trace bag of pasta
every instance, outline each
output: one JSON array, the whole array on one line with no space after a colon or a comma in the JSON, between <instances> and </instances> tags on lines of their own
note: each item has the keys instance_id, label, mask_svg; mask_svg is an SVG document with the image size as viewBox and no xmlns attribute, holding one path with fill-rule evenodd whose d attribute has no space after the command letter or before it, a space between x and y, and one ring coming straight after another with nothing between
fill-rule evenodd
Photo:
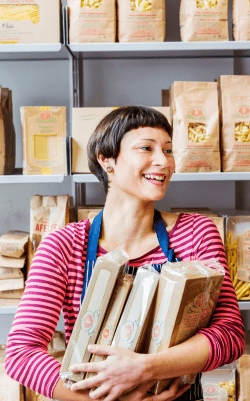
<instances>
[{"instance_id":1,"label":"bag of pasta","mask_svg":"<svg viewBox=\"0 0 250 401\"><path fill-rule=\"evenodd\" d=\"M118 42L163 42L165 39L165 0L130 0L126 1L122 0L118 0Z\"/></svg>"},{"instance_id":2,"label":"bag of pasta","mask_svg":"<svg viewBox=\"0 0 250 401\"><path fill-rule=\"evenodd\" d=\"M67 0L69 12L69 39L70 43L82 43L105 42L115 42L116 32L116 21L115 0Z\"/></svg>"},{"instance_id":3,"label":"bag of pasta","mask_svg":"<svg viewBox=\"0 0 250 401\"><path fill-rule=\"evenodd\" d=\"M227 260L231 278L233 285L235 289L238 300L250 300L250 216L244 216L228 216L226 219L226 246Z\"/></svg>"},{"instance_id":4,"label":"bag of pasta","mask_svg":"<svg viewBox=\"0 0 250 401\"><path fill-rule=\"evenodd\" d=\"M176 172L179 173L202 172L220 172L219 131L219 116L218 103L217 84L213 82L174 82L170 89L172 123L173 129L173 153L175 158Z\"/></svg>"},{"instance_id":5,"label":"bag of pasta","mask_svg":"<svg viewBox=\"0 0 250 401\"><path fill-rule=\"evenodd\" d=\"M250 39L250 7L249 0L233 0L233 37L235 41L249 41Z\"/></svg>"},{"instance_id":6,"label":"bag of pasta","mask_svg":"<svg viewBox=\"0 0 250 401\"><path fill-rule=\"evenodd\" d=\"M250 76L225 75L219 78L220 101L222 125L221 134L222 156L222 171L227 172L245 172L250 171L250 99L249 95L250 91Z\"/></svg>"},{"instance_id":7,"label":"bag of pasta","mask_svg":"<svg viewBox=\"0 0 250 401\"><path fill-rule=\"evenodd\" d=\"M181 0L180 15L180 22L181 40L186 42L193 41L225 41L229 40L228 25L228 0Z\"/></svg>"}]
</instances>

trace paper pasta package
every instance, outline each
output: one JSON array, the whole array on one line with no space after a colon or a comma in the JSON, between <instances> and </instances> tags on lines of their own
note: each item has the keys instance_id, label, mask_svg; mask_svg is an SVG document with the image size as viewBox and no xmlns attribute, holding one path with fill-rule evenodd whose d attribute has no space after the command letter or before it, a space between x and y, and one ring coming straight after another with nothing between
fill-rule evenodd
<instances>
[{"instance_id":1,"label":"paper pasta package","mask_svg":"<svg viewBox=\"0 0 250 401\"><path fill-rule=\"evenodd\" d=\"M0 0L0 44L16 44L39 43L60 43L60 0Z\"/></svg>"},{"instance_id":2,"label":"paper pasta package","mask_svg":"<svg viewBox=\"0 0 250 401\"><path fill-rule=\"evenodd\" d=\"M15 258L19 258L24 255L27 251L28 240L29 238L29 233L21 231L16 231L12 230L5 234L0 237L0 253L1 255Z\"/></svg>"},{"instance_id":3,"label":"paper pasta package","mask_svg":"<svg viewBox=\"0 0 250 401\"><path fill-rule=\"evenodd\" d=\"M222 123L221 135L222 159L222 170L225 172L250 172L250 95L250 76L225 75L218 78L220 95L220 112Z\"/></svg>"},{"instance_id":4,"label":"paper pasta package","mask_svg":"<svg viewBox=\"0 0 250 401\"><path fill-rule=\"evenodd\" d=\"M219 172L221 168L220 161L219 134L219 108L218 101L217 84L213 82L187 82L177 81L172 84L170 92L171 104L171 113L173 132L173 151L177 173L204 172Z\"/></svg>"},{"instance_id":5,"label":"paper pasta package","mask_svg":"<svg viewBox=\"0 0 250 401\"><path fill-rule=\"evenodd\" d=\"M69 15L69 39L70 43L74 43L115 42L116 34L116 15L115 0L67 0Z\"/></svg>"},{"instance_id":6,"label":"paper pasta package","mask_svg":"<svg viewBox=\"0 0 250 401\"><path fill-rule=\"evenodd\" d=\"M57 174L67 174L66 140L66 107L49 107L21 107L21 119L23 143L23 173L26 175L42 174L46 175Z\"/></svg>"},{"instance_id":7,"label":"paper pasta package","mask_svg":"<svg viewBox=\"0 0 250 401\"><path fill-rule=\"evenodd\" d=\"M84 373L73 373L69 370L71 365L89 361L91 354L87 349L88 345L96 342L107 308L120 273L124 268L124 264L130 259L122 247L120 247L98 258L94 268L76 321L70 338L60 371L60 376L63 380L78 381L83 379Z\"/></svg>"},{"instance_id":8,"label":"paper pasta package","mask_svg":"<svg viewBox=\"0 0 250 401\"><path fill-rule=\"evenodd\" d=\"M180 24L181 40L185 42L194 41L225 41L229 40L228 21L228 0L181 0L180 13Z\"/></svg>"},{"instance_id":9,"label":"paper pasta package","mask_svg":"<svg viewBox=\"0 0 250 401\"><path fill-rule=\"evenodd\" d=\"M129 1L118 0L118 42L164 42L165 38L165 0L127 0Z\"/></svg>"},{"instance_id":10,"label":"paper pasta package","mask_svg":"<svg viewBox=\"0 0 250 401\"><path fill-rule=\"evenodd\" d=\"M235 41L249 41L250 39L250 7L249 0L233 0L233 37Z\"/></svg>"},{"instance_id":11,"label":"paper pasta package","mask_svg":"<svg viewBox=\"0 0 250 401\"><path fill-rule=\"evenodd\" d=\"M204 261L187 261L171 263L167 262L162 267L156 299L154 313L149 330L149 342L147 352L151 354L160 352L185 341L197 333L199 329L207 327L216 305L220 291L225 272L219 262L214 259ZM158 394L168 387L172 380L171 378L166 380L160 380L151 390L154 394Z\"/></svg>"},{"instance_id":12,"label":"paper pasta package","mask_svg":"<svg viewBox=\"0 0 250 401\"><path fill-rule=\"evenodd\" d=\"M160 274L155 271L151 271L145 267L139 267L137 272L129 298L127 302L113 340L111 345L119 346L126 348L132 351L138 352L144 343L146 334L145 332L150 316L152 304L158 284Z\"/></svg>"},{"instance_id":13,"label":"paper pasta package","mask_svg":"<svg viewBox=\"0 0 250 401\"><path fill-rule=\"evenodd\" d=\"M247 401L249 400L250 388L250 356L249 354L245 352L236 362L237 370L237 400L242 401Z\"/></svg>"},{"instance_id":14,"label":"paper pasta package","mask_svg":"<svg viewBox=\"0 0 250 401\"><path fill-rule=\"evenodd\" d=\"M126 274L125 276L118 279L117 283L113 292L105 318L96 344L100 344L111 345L113 338L126 303L128 297L130 293L131 289L133 285L133 275ZM96 355L92 355L90 362L99 362L104 360L107 356ZM86 378L93 377L95 373L87 373Z\"/></svg>"},{"instance_id":15,"label":"paper pasta package","mask_svg":"<svg viewBox=\"0 0 250 401\"><path fill-rule=\"evenodd\" d=\"M234 363L224 365L214 370L202 373L201 381L203 392L203 397L204 401L218 400L225 401L236 401L236 362L232 362ZM247 401L247 398L244 400Z\"/></svg>"}]
</instances>

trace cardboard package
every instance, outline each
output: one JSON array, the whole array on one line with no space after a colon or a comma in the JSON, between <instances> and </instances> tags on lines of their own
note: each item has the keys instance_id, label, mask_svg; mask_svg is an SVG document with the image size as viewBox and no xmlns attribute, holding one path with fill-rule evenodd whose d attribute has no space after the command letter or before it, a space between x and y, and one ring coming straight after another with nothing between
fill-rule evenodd
<instances>
[{"instance_id":1,"label":"cardboard package","mask_svg":"<svg viewBox=\"0 0 250 401\"><path fill-rule=\"evenodd\" d=\"M23 386L22 386L16 381L10 378L7 374L4 367L5 353L6 346L4 345L0 345L0 400L3 401L24 401Z\"/></svg>"},{"instance_id":2,"label":"cardboard package","mask_svg":"<svg viewBox=\"0 0 250 401\"><path fill-rule=\"evenodd\" d=\"M0 291L13 290L23 289L24 287L24 279L22 278L14 278L12 279L4 279L0 280Z\"/></svg>"},{"instance_id":3,"label":"cardboard package","mask_svg":"<svg viewBox=\"0 0 250 401\"><path fill-rule=\"evenodd\" d=\"M23 143L23 174L27 175L40 174L50 175L53 174L67 174L66 140L66 107L21 107L21 119Z\"/></svg>"},{"instance_id":4,"label":"cardboard package","mask_svg":"<svg viewBox=\"0 0 250 401\"><path fill-rule=\"evenodd\" d=\"M147 346L147 351L149 354L163 351L173 346L181 343L196 334L198 330L207 326L215 308L224 276L225 272L222 266L214 259L206 261L189 261L172 263L168 262L162 266L154 313L149 330L150 336L148 336L150 342ZM151 390L154 394L158 394L168 387L172 379L158 381L157 383Z\"/></svg>"},{"instance_id":5,"label":"cardboard package","mask_svg":"<svg viewBox=\"0 0 250 401\"><path fill-rule=\"evenodd\" d=\"M0 267L0 280L10 279L23 278L24 278L24 274L22 270L21 269L11 268Z\"/></svg>"},{"instance_id":6,"label":"cardboard package","mask_svg":"<svg viewBox=\"0 0 250 401\"><path fill-rule=\"evenodd\" d=\"M147 269L148 265L144 267L139 267L135 278L131 292L113 339L112 345L119 346L129 349L132 351L138 352L142 349L144 342L145 334L149 320L150 313L153 312L151 308L158 284L159 278L159 274L152 267L152 271Z\"/></svg>"},{"instance_id":7,"label":"cardboard package","mask_svg":"<svg viewBox=\"0 0 250 401\"><path fill-rule=\"evenodd\" d=\"M233 37L235 41L249 41L250 39L250 15L249 0L234 0L233 3Z\"/></svg>"},{"instance_id":8,"label":"cardboard package","mask_svg":"<svg viewBox=\"0 0 250 401\"><path fill-rule=\"evenodd\" d=\"M87 206L89 207L78 207L78 221L83 220L89 219L90 220L100 213L103 208L104 207L91 206Z\"/></svg>"},{"instance_id":9,"label":"cardboard package","mask_svg":"<svg viewBox=\"0 0 250 401\"><path fill-rule=\"evenodd\" d=\"M19 289L17 290L12 290L0 291L0 299L16 299L20 300L23 294L24 290L23 289Z\"/></svg>"},{"instance_id":10,"label":"cardboard package","mask_svg":"<svg viewBox=\"0 0 250 401\"><path fill-rule=\"evenodd\" d=\"M12 92L7 88L0 88L0 100L2 116L3 120L4 136L5 145L3 151L5 148L4 166L4 170L3 174L8 175L14 173L15 167L16 140L15 135L15 131L13 121L12 97Z\"/></svg>"},{"instance_id":11,"label":"cardboard package","mask_svg":"<svg viewBox=\"0 0 250 401\"><path fill-rule=\"evenodd\" d=\"M237 393L237 400L242 401L248 401L250 396L250 355L246 353L240 357L236 362L237 370L237 382L238 386Z\"/></svg>"},{"instance_id":12,"label":"cardboard package","mask_svg":"<svg viewBox=\"0 0 250 401\"><path fill-rule=\"evenodd\" d=\"M100 121L108 114L114 110L114 107L97 107L93 108L89 107L85 107L83 108L73 108L72 123L73 128L72 131L72 173L91 173L88 166L87 149L87 144L91 135L95 130ZM163 113L169 120L170 113L169 108L163 107L152 107L155 109Z\"/></svg>"},{"instance_id":13,"label":"cardboard package","mask_svg":"<svg viewBox=\"0 0 250 401\"><path fill-rule=\"evenodd\" d=\"M1 0L0 9L0 44L15 44L38 43L60 43L60 0L10 0Z\"/></svg>"},{"instance_id":14,"label":"cardboard package","mask_svg":"<svg viewBox=\"0 0 250 401\"><path fill-rule=\"evenodd\" d=\"M21 231L12 231L12 230L5 234L0 237L0 253L2 256L6 256L15 258L19 258L24 255L27 251L27 247L28 243L29 233Z\"/></svg>"},{"instance_id":15,"label":"cardboard package","mask_svg":"<svg viewBox=\"0 0 250 401\"><path fill-rule=\"evenodd\" d=\"M78 381L83 379L84 373L71 373L69 369L71 365L89 361L91 354L87 349L88 345L96 342L110 300L119 274L124 270L123 265L130 259L123 248L118 248L98 258L92 274L76 321L70 338L60 371L60 377L64 380Z\"/></svg>"},{"instance_id":16,"label":"cardboard package","mask_svg":"<svg viewBox=\"0 0 250 401\"><path fill-rule=\"evenodd\" d=\"M209 372L202 373L201 381L203 392L203 397L204 401L218 400L225 401L236 401L236 362L222 366L221 367L212 371L207 371ZM248 397L244 400L246 401L250 398ZM243 401L243 399L240 400Z\"/></svg>"},{"instance_id":17,"label":"cardboard package","mask_svg":"<svg viewBox=\"0 0 250 401\"><path fill-rule=\"evenodd\" d=\"M0 267L11 268L15 268L20 269L24 267L25 266L26 258L25 256L21 257L17 259L17 258L8 257L0 255Z\"/></svg>"}]
</instances>

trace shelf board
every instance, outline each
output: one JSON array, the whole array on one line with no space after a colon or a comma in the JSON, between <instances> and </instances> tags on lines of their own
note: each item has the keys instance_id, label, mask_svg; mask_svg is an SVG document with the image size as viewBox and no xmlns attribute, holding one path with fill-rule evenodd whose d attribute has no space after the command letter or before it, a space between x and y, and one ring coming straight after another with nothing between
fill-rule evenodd
<instances>
[{"instance_id":1,"label":"shelf board","mask_svg":"<svg viewBox=\"0 0 250 401\"><path fill-rule=\"evenodd\" d=\"M124 56L126 57L136 55L136 52L141 57L154 57L167 55L170 57L186 57L190 56L195 57L200 57L223 56L230 57L234 56L234 51L238 51L247 52L248 56L250 53L250 41L223 41L201 42L177 42L157 42L115 43L79 43L81 44L72 43L68 45L71 51L79 58L85 58L92 57L96 58L96 54L99 53L98 57L108 57L112 58L116 55L120 57Z\"/></svg>"},{"instance_id":2,"label":"shelf board","mask_svg":"<svg viewBox=\"0 0 250 401\"><path fill-rule=\"evenodd\" d=\"M250 301L238 301L240 310L250 310Z\"/></svg>"},{"instance_id":3,"label":"shelf board","mask_svg":"<svg viewBox=\"0 0 250 401\"><path fill-rule=\"evenodd\" d=\"M17 311L17 306L0 306L0 315L15 315L16 311Z\"/></svg>"},{"instance_id":4,"label":"shelf board","mask_svg":"<svg viewBox=\"0 0 250 401\"><path fill-rule=\"evenodd\" d=\"M47 183L62 183L64 180L65 175L1 175L0 178L0 184L22 184Z\"/></svg>"},{"instance_id":5,"label":"shelf board","mask_svg":"<svg viewBox=\"0 0 250 401\"><path fill-rule=\"evenodd\" d=\"M71 57L69 51L66 46L60 43L50 43L46 44L40 43L35 44L0 44L0 60L2 61L7 60L5 61L18 60L31 60L54 59L63 59L67 60Z\"/></svg>"},{"instance_id":6,"label":"shelf board","mask_svg":"<svg viewBox=\"0 0 250 401\"><path fill-rule=\"evenodd\" d=\"M217 173L174 173L171 179L171 182L184 181L243 181L250 180L250 172L244 172L240 173L232 172L224 173L221 172ZM95 176L91 174L73 174L73 179L75 183L92 183L99 182Z\"/></svg>"}]
</instances>

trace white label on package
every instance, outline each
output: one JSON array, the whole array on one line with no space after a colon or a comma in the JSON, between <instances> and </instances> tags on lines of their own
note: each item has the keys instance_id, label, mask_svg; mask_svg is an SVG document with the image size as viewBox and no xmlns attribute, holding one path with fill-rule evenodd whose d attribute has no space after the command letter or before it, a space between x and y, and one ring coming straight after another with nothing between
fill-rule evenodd
<instances>
[{"instance_id":1,"label":"white label on package","mask_svg":"<svg viewBox=\"0 0 250 401\"><path fill-rule=\"evenodd\" d=\"M171 281L168 281L165 286L163 295L157 312L155 321L153 325L150 345L148 353L157 353L161 343L165 329L166 319L167 321L167 315L169 311L169 307L171 303L172 298L174 289L175 289L176 283ZM172 326L175 324L173 320L168 319L169 323L172 321ZM171 328L168 323L168 328L171 329Z\"/></svg>"},{"instance_id":2,"label":"white label on package","mask_svg":"<svg viewBox=\"0 0 250 401\"><path fill-rule=\"evenodd\" d=\"M81 329L75 344L72 356L69 361L68 368L73 364L79 363L79 360L83 360L85 354L90 340L94 332L97 325L101 306L111 275L110 271L105 269L101 269L99 273L94 287L91 296L87 309L87 310L82 317L81 322ZM82 348L82 344L85 344L85 347L83 351L81 351L81 355L79 355L79 350L78 343L81 344L81 350Z\"/></svg>"}]
</instances>

